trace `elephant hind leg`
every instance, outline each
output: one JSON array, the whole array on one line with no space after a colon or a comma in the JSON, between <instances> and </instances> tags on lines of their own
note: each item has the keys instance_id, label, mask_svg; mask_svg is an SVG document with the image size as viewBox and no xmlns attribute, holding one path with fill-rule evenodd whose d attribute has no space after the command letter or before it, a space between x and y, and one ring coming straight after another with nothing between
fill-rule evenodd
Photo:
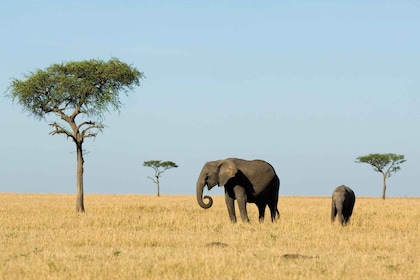
<instances>
[{"instance_id":1,"label":"elephant hind leg","mask_svg":"<svg viewBox=\"0 0 420 280\"><path fill-rule=\"evenodd\" d=\"M341 215L340 220L342 226L345 226L347 223L348 219L345 215Z\"/></svg>"},{"instance_id":2,"label":"elephant hind leg","mask_svg":"<svg viewBox=\"0 0 420 280\"><path fill-rule=\"evenodd\" d=\"M349 217L348 216L344 216L343 214L343 220L342 224L343 226L347 224L349 220Z\"/></svg>"},{"instance_id":3,"label":"elephant hind leg","mask_svg":"<svg viewBox=\"0 0 420 280\"><path fill-rule=\"evenodd\" d=\"M337 213L339 220L342 226L343 224L343 227L346 223L346 217L344 212L343 214L343 209L339 207L337 211Z\"/></svg>"},{"instance_id":4,"label":"elephant hind leg","mask_svg":"<svg viewBox=\"0 0 420 280\"><path fill-rule=\"evenodd\" d=\"M343 223L341 224L346 225L348 223L352 214L352 209L346 209L345 213L343 210Z\"/></svg>"},{"instance_id":5,"label":"elephant hind leg","mask_svg":"<svg viewBox=\"0 0 420 280\"><path fill-rule=\"evenodd\" d=\"M265 213L266 204L257 204L257 205L259 212L259 222L263 222L264 221Z\"/></svg>"},{"instance_id":6,"label":"elephant hind leg","mask_svg":"<svg viewBox=\"0 0 420 280\"><path fill-rule=\"evenodd\" d=\"M280 219L280 213L278 209L275 209L271 215L272 222L273 222Z\"/></svg>"},{"instance_id":7,"label":"elephant hind leg","mask_svg":"<svg viewBox=\"0 0 420 280\"><path fill-rule=\"evenodd\" d=\"M269 206L271 218L271 221L274 222L279 219L280 219L280 214L276 206L277 205L272 205L270 204Z\"/></svg>"}]
</instances>

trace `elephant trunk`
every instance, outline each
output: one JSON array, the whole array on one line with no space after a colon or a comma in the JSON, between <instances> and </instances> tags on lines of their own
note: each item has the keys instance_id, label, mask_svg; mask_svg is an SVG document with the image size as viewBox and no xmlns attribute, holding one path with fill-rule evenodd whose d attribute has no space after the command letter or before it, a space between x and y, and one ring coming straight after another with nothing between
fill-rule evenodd
<instances>
[{"instance_id":1,"label":"elephant trunk","mask_svg":"<svg viewBox=\"0 0 420 280\"><path fill-rule=\"evenodd\" d=\"M196 188L196 193L197 201L200 206L205 209L207 209L211 207L213 203L213 201L212 197L205 195L203 198L203 190L206 184L205 179L206 174L203 169L197 181ZM204 199L208 199L208 202L206 203L205 204Z\"/></svg>"}]
</instances>

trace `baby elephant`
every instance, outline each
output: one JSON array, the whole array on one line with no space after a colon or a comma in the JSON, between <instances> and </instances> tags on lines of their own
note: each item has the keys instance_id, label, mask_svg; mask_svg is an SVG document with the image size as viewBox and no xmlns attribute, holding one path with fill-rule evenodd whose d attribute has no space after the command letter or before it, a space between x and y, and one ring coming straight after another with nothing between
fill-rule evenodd
<instances>
[{"instance_id":1,"label":"baby elephant","mask_svg":"<svg viewBox=\"0 0 420 280\"><path fill-rule=\"evenodd\" d=\"M355 200L355 195L352 189L344 185L341 185L335 189L332 195L332 203L331 218L331 222L334 222L336 215L338 215L340 222L343 226L347 224L352 214L354 206Z\"/></svg>"}]
</instances>

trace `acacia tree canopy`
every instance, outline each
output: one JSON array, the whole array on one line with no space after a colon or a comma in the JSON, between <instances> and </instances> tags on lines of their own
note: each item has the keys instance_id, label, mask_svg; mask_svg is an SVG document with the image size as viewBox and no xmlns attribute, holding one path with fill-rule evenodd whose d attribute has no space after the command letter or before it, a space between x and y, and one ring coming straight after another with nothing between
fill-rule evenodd
<instances>
[{"instance_id":1,"label":"acacia tree canopy","mask_svg":"<svg viewBox=\"0 0 420 280\"><path fill-rule=\"evenodd\" d=\"M148 178L150 179L156 184L157 188L157 196L160 196L160 182L159 180L163 173L167 170L173 168L177 168L178 166L177 164L171 161L167 161L163 162L159 160L153 160L149 161L145 161L142 166L154 168L155 174L155 178L149 177Z\"/></svg>"},{"instance_id":2,"label":"acacia tree canopy","mask_svg":"<svg viewBox=\"0 0 420 280\"><path fill-rule=\"evenodd\" d=\"M406 161L404 155L392 154L393 153L381 154L375 153L370 155L361 156L356 159L356 163L365 163L369 164L373 167L374 171L382 173L383 177L383 189L382 198L385 199L386 189L386 178L391 177L392 173L397 173L400 169L400 165Z\"/></svg>"},{"instance_id":3,"label":"acacia tree canopy","mask_svg":"<svg viewBox=\"0 0 420 280\"><path fill-rule=\"evenodd\" d=\"M140 85L139 80L145 76L136 69L114 58L106 62L99 60L88 60L77 62L71 62L58 64L54 64L44 70L39 69L24 76L26 80L13 79L9 88L10 96L15 102L15 100L28 112L38 118L43 118L47 114L52 112L60 114L65 113L69 115L84 114L89 117L98 117L103 118L104 114L112 109L119 111L122 104L119 97L120 90L127 93L135 87Z\"/></svg>"},{"instance_id":4,"label":"acacia tree canopy","mask_svg":"<svg viewBox=\"0 0 420 280\"><path fill-rule=\"evenodd\" d=\"M62 134L73 140L76 145L77 157L77 174L76 185L77 189L76 210L84 213L83 194L83 152L82 145L85 138L95 137L105 127L102 123L105 113L115 110L119 111L122 105L120 98L120 92L127 94L140 84L140 80L145 76L135 68L113 57L107 62L95 59L57 64L53 64L44 70L39 69L24 76L24 79L13 79L7 91L7 96L20 105L28 112L37 119L43 119L51 113L57 116L60 122L54 121L49 124L53 129L50 134Z\"/></svg>"}]
</instances>

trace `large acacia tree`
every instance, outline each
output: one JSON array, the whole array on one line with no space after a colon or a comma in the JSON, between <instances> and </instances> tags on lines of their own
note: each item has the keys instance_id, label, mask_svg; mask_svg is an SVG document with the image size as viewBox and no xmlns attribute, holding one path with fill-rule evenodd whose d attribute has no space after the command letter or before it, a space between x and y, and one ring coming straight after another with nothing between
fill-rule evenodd
<instances>
[{"instance_id":1,"label":"large acacia tree","mask_svg":"<svg viewBox=\"0 0 420 280\"><path fill-rule=\"evenodd\" d=\"M383 187L382 198L385 199L386 193L386 187L387 189L386 180L387 178L391 177L392 173L394 173L400 170L400 166L399 165L405 162L404 155L399 155L390 153L384 154L379 154L377 153L361 156L356 159L356 163L365 163L369 164L373 167L374 171L381 173L383 177Z\"/></svg>"},{"instance_id":2,"label":"large acacia tree","mask_svg":"<svg viewBox=\"0 0 420 280\"><path fill-rule=\"evenodd\" d=\"M76 62L69 62L58 64L54 64L43 70L37 70L24 76L24 79L13 79L8 90L8 96L22 106L24 110L28 112L37 119L44 119L48 115L55 115L57 120L49 123L52 128L50 135L61 134L72 140L76 146L77 161L76 192L76 210L84 213L83 178L84 165L83 143L86 138L93 138L105 128L103 124L104 114L113 110L119 111L121 107L120 92L127 94L140 84L140 79L144 78L144 74L133 67L114 58L106 61L92 59Z\"/></svg>"}]
</instances>

